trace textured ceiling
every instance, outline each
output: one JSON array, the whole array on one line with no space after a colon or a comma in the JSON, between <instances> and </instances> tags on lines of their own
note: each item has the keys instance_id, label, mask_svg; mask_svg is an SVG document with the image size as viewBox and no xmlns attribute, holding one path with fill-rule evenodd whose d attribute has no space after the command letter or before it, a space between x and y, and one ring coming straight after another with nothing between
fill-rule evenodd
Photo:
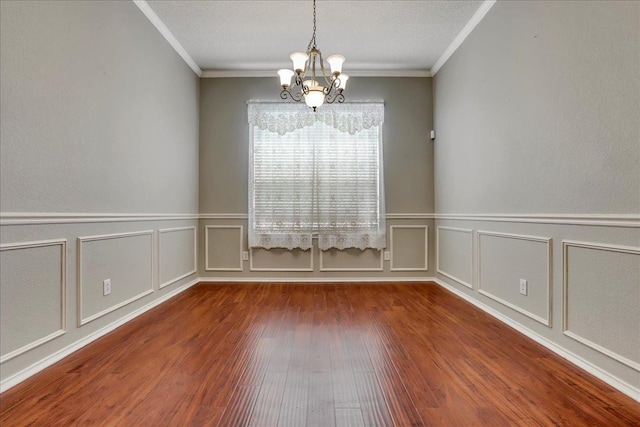
<instances>
[{"instance_id":1,"label":"textured ceiling","mask_svg":"<svg viewBox=\"0 0 640 427\"><path fill-rule=\"evenodd\" d=\"M407 71L430 70L482 3L482 0L452 1L419 0L371 1L359 0L351 1L317 0L317 45L325 57L338 52L346 57L345 70L372 71ZM272 70L291 66L288 56L292 51L305 51L312 32L312 0L291 0L287 1L265 0L156 1L152 0L147 2L202 70L236 70L257 71Z\"/></svg>"}]
</instances>

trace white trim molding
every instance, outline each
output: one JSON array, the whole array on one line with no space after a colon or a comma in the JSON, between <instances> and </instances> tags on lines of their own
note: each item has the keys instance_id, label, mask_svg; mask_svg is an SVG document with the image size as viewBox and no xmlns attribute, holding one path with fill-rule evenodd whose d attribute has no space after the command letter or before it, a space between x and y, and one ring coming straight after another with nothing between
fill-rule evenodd
<instances>
[{"instance_id":1,"label":"white trim molding","mask_svg":"<svg viewBox=\"0 0 640 427\"><path fill-rule=\"evenodd\" d=\"M197 272L197 230L196 226L188 226L186 227L181 227L161 229L158 230L158 274L159 290L174 283ZM163 282L161 274L162 252L162 235L168 233L184 231L187 231L192 229L193 241L193 268L189 271L176 277Z\"/></svg>"},{"instance_id":2,"label":"white trim molding","mask_svg":"<svg viewBox=\"0 0 640 427\"><path fill-rule=\"evenodd\" d=\"M373 249L378 252L379 256L379 266L374 268L351 267L339 268L328 268L324 266L324 260L323 253L328 251L319 250L319 271L324 272L337 272L341 271L344 272L348 271L355 272L379 272L384 271L384 261L383 250Z\"/></svg>"},{"instance_id":3,"label":"white trim molding","mask_svg":"<svg viewBox=\"0 0 640 427\"><path fill-rule=\"evenodd\" d=\"M205 284L232 283L301 283L360 283L364 282L381 283L393 283L400 282L425 283L435 281L430 277L402 277L384 276L386 277L376 276L371 277L365 276L341 277L285 277L281 276L275 277L221 277L200 277L201 283Z\"/></svg>"},{"instance_id":4,"label":"white trim molding","mask_svg":"<svg viewBox=\"0 0 640 427\"><path fill-rule=\"evenodd\" d=\"M253 264L253 251L261 248L249 248L249 271L268 272L314 272L314 248L313 244L309 250L308 248L309 253L310 263L309 267L299 268L278 268L260 267L256 268ZM301 252L307 252L306 250Z\"/></svg>"},{"instance_id":5,"label":"white trim molding","mask_svg":"<svg viewBox=\"0 0 640 427\"><path fill-rule=\"evenodd\" d=\"M497 232L485 231L477 230L477 263L478 285L478 293L496 301L550 328L551 328L551 300L552 266L552 238ZM535 314L486 291L482 288L481 269L482 265L481 256L481 240L482 236L489 236L510 239L529 241L546 244L547 248L546 265L546 300L546 319Z\"/></svg>"},{"instance_id":6,"label":"white trim molding","mask_svg":"<svg viewBox=\"0 0 640 427\"><path fill-rule=\"evenodd\" d=\"M243 240L244 234L242 225L205 225L205 271L243 271ZM209 267L209 229L239 229L239 267Z\"/></svg>"},{"instance_id":7,"label":"white trim molding","mask_svg":"<svg viewBox=\"0 0 640 427\"><path fill-rule=\"evenodd\" d=\"M199 77L202 76L202 71L187 51L153 10L145 0L133 0L134 3L174 49L178 54Z\"/></svg>"},{"instance_id":8,"label":"white trim molding","mask_svg":"<svg viewBox=\"0 0 640 427\"><path fill-rule=\"evenodd\" d=\"M247 220L249 216L245 213L204 213L198 214L178 213L174 214L156 213L70 213L48 212L0 212L0 226L77 223L124 222L189 220ZM636 214L472 214L399 213L387 213L385 217L389 220L408 220L427 219L527 223L577 225L640 228L640 215Z\"/></svg>"},{"instance_id":9,"label":"white trim molding","mask_svg":"<svg viewBox=\"0 0 640 427\"><path fill-rule=\"evenodd\" d=\"M208 220L248 220L248 214L244 213L202 213L199 215L199 219ZM390 220L399 219L435 219L437 214L429 213L386 213L386 219Z\"/></svg>"},{"instance_id":10,"label":"white trim molding","mask_svg":"<svg viewBox=\"0 0 640 427\"><path fill-rule=\"evenodd\" d=\"M154 230L146 230L144 231L133 232L77 237L77 299L76 303L77 309L77 326L80 327L144 297L154 292L153 276L154 266L153 258L154 258ZM82 293L83 283L82 270L83 266L82 253L82 245L87 242L116 239L132 237L138 236L150 236L150 285L149 289L126 300L122 301L88 317L83 317Z\"/></svg>"},{"instance_id":11,"label":"white trim molding","mask_svg":"<svg viewBox=\"0 0 640 427\"><path fill-rule=\"evenodd\" d=\"M569 247L574 247L636 255L640 255L640 247L632 247L617 245L595 243L593 242L583 242L568 240L562 240L562 247L563 277L562 330L563 334L635 370L640 372L640 363L629 359L594 342L580 335L569 330L568 314L568 263L569 259L568 254Z\"/></svg>"},{"instance_id":12,"label":"white trim molding","mask_svg":"<svg viewBox=\"0 0 640 427\"><path fill-rule=\"evenodd\" d=\"M584 225L595 226L617 227L640 228L640 215L636 214L475 214L435 214L435 219L442 220L454 220L475 221L498 222L532 223L543 224Z\"/></svg>"},{"instance_id":13,"label":"white trim molding","mask_svg":"<svg viewBox=\"0 0 640 427\"><path fill-rule=\"evenodd\" d=\"M429 225L389 225L390 243L390 271L428 271L429 266L428 262L429 256ZM393 234L394 228L411 229L424 229L424 252L425 250L424 267L394 267L394 239Z\"/></svg>"},{"instance_id":14,"label":"white trim molding","mask_svg":"<svg viewBox=\"0 0 640 427\"><path fill-rule=\"evenodd\" d=\"M435 219L435 214L431 213L386 213L386 219L391 220L397 220L406 219L410 220L421 219Z\"/></svg>"},{"instance_id":15,"label":"white trim molding","mask_svg":"<svg viewBox=\"0 0 640 427\"><path fill-rule=\"evenodd\" d=\"M80 213L34 212L2 212L0 215L0 226L15 225L29 225L52 224L79 223L125 222L154 221L177 220L199 220L199 214L172 214L150 213Z\"/></svg>"},{"instance_id":16,"label":"white trim molding","mask_svg":"<svg viewBox=\"0 0 640 427\"><path fill-rule=\"evenodd\" d=\"M390 70L349 70L350 77L432 77L430 70L424 69L415 69L417 70L404 69ZM205 78L247 78L270 77L274 77L274 70L210 70L203 70L200 77Z\"/></svg>"},{"instance_id":17,"label":"white trim molding","mask_svg":"<svg viewBox=\"0 0 640 427\"><path fill-rule=\"evenodd\" d=\"M424 278L424 281L432 281L502 322L553 352L603 381L623 393L637 401L640 402L640 388L630 384L618 378L556 343L551 341L534 331L524 326L507 316L477 300L476 298L437 278Z\"/></svg>"},{"instance_id":18,"label":"white trim molding","mask_svg":"<svg viewBox=\"0 0 640 427\"><path fill-rule=\"evenodd\" d=\"M449 46L433 66L430 71L434 77L438 71L461 45L468 36L473 30L482 20L491 8L493 7L497 0L485 0Z\"/></svg>"},{"instance_id":19,"label":"white trim molding","mask_svg":"<svg viewBox=\"0 0 640 427\"><path fill-rule=\"evenodd\" d=\"M5 244L0 245L0 252L4 251L36 248L52 246L60 246L60 264L61 262L60 293L61 297L60 304L60 329L49 334L10 352L0 357L0 364L1 364L65 334L66 332L66 294L67 276L66 257L67 239L56 239L54 240L49 240L25 242Z\"/></svg>"},{"instance_id":20,"label":"white trim molding","mask_svg":"<svg viewBox=\"0 0 640 427\"><path fill-rule=\"evenodd\" d=\"M440 226L436 226L436 272L470 289L473 289L474 263L474 259L475 253L473 241L473 229L460 228ZM447 273L440 268L440 230L450 231L470 234L471 242L471 251L470 268L471 284L449 273Z\"/></svg>"},{"instance_id":21,"label":"white trim molding","mask_svg":"<svg viewBox=\"0 0 640 427\"><path fill-rule=\"evenodd\" d=\"M82 338L54 353L36 362L28 367L5 379L0 383L0 393L3 393L16 385L59 361L101 337L111 332L124 324L186 290L204 280L201 278L197 278L189 282L156 299L115 321Z\"/></svg>"},{"instance_id":22,"label":"white trim molding","mask_svg":"<svg viewBox=\"0 0 640 427\"><path fill-rule=\"evenodd\" d=\"M244 213L204 213L199 215L199 219L206 220L248 220L248 214Z\"/></svg>"}]
</instances>

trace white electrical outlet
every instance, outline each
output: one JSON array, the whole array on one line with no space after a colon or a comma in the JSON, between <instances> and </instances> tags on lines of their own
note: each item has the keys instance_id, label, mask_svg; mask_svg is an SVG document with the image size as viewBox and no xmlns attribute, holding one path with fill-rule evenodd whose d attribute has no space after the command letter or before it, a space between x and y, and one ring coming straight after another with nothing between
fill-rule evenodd
<instances>
[{"instance_id":1,"label":"white electrical outlet","mask_svg":"<svg viewBox=\"0 0 640 427\"><path fill-rule=\"evenodd\" d=\"M384 259L385 261L389 261L390 259L390 251L384 251Z\"/></svg>"},{"instance_id":2,"label":"white electrical outlet","mask_svg":"<svg viewBox=\"0 0 640 427\"><path fill-rule=\"evenodd\" d=\"M244 261L248 261L249 259L249 252L247 251L243 251L242 256L242 257Z\"/></svg>"},{"instance_id":3,"label":"white electrical outlet","mask_svg":"<svg viewBox=\"0 0 640 427\"><path fill-rule=\"evenodd\" d=\"M527 280L523 279L520 279L520 294L526 296L527 296L528 292L528 287Z\"/></svg>"},{"instance_id":4,"label":"white electrical outlet","mask_svg":"<svg viewBox=\"0 0 640 427\"><path fill-rule=\"evenodd\" d=\"M108 295L111 293L111 280L109 279L105 279L107 280L103 280L103 296L107 296Z\"/></svg>"}]
</instances>

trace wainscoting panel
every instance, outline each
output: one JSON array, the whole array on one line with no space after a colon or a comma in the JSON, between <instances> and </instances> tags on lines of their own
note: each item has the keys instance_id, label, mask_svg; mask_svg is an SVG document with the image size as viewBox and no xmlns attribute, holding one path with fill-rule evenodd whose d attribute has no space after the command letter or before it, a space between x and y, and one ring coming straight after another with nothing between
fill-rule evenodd
<instances>
[{"instance_id":1,"label":"wainscoting panel","mask_svg":"<svg viewBox=\"0 0 640 427\"><path fill-rule=\"evenodd\" d=\"M153 268L154 244L153 231L142 231L138 232L113 234L97 236L78 237L78 261L77 266L78 272L77 295L78 307L78 326L83 325L141 298L153 292ZM111 279L111 294L103 296L103 283L104 279Z\"/></svg>"},{"instance_id":2,"label":"wainscoting panel","mask_svg":"<svg viewBox=\"0 0 640 427\"><path fill-rule=\"evenodd\" d=\"M448 227L438 226L436 230L436 266L437 272L469 288L473 289L473 258L474 254L473 245L473 229Z\"/></svg>"},{"instance_id":3,"label":"wainscoting panel","mask_svg":"<svg viewBox=\"0 0 640 427\"><path fill-rule=\"evenodd\" d=\"M163 288L172 284L196 272L197 247L196 230L195 226L183 227L160 229L158 233L159 286L159 288Z\"/></svg>"},{"instance_id":4,"label":"wainscoting panel","mask_svg":"<svg viewBox=\"0 0 640 427\"><path fill-rule=\"evenodd\" d=\"M291 251L281 248L275 248L268 250L260 248L252 248L249 253L250 255L250 271L295 272L310 272L314 271L314 264L313 262L314 252L313 247L306 251L295 249Z\"/></svg>"},{"instance_id":5,"label":"wainscoting panel","mask_svg":"<svg viewBox=\"0 0 640 427\"><path fill-rule=\"evenodd\" d=\"M478 292L551 328L551 238L483 231L478 231ZM524 278L528 283L528 291L526 296L520 294L519 280Z\"/></svg>"},{"instance_id":6,"label":"wainscoting panel","mask_svg":"<svg viewBox=\"0 0 640 427\"><path fill-rule=\"evenodd\" d=\"M390 271L428 271L428 243L429 239L428 232L428 226L424 225L393 225L389 227L390 251Z\"/></svg>"},{"instance_id":7,"label":"wainscoting panel","mask_svg":"<svg viewBox=\"0 0 640 427\"><path fill-rule=\"evenodd\" d=\"M0 246L0 322L2 329L2 337L0 341L0 364L5 362L66 333L66 239L13 243Z\"/></svg>"},{"instance_id":8,"label":"wainscoting panel","mask_svg":"<svg viewBox=\"0 0 640 427\"><path fill-rule=\"evenodd\" d=\"M239 225L206 225L205 230L205 271L243 271L243 261L242 257L243 247L243 226Z\"/></svg>"},{"instance_id":9,"label":"wainscoting panel","mask_svg":"<svg viewBox=\"0 0 640 427\"><path fill-rule=\"evenodd\" d=\"M383 271L383 260L382 251L371 249L367 249L363 251L355 248L349 248L344 250L332 249L325 251L320 251L319 271Z\"/></svg>"},{"instance_id":10,"label":"wainscoting panel","mask_svg":"<svg viewBox=\"0 0 640 427\"><path fill-rule=\"evenodd\" d=\"M563 330L564 334L640 372L640 248L587 242L580 242L565 240L563 244Z\"/></svg>"}]
</instances>

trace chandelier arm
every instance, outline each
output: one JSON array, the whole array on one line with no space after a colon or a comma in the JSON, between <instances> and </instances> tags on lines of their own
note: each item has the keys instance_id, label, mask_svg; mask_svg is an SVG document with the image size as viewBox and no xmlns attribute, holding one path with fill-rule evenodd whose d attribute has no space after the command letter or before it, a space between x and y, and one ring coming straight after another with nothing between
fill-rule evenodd
<instances>
[{"instance_id":1,"label":"chandelier arm","mask_svg":"<svg viewBox=\"0 0 640 427\"><path fill-rule=\"evenodd\" d=\"M332 85L333 79L328 78L324 67L324 64L321 52L318 49L318 55L320 59L320 61L321 71L324 79L327 85Z\"/></svg>"},{"instance_id":2,"label":"chandelier arm","mask_svg":"<svg viewBox=\"0 0 640 427\"><path fill-rule=\"evenodd\" d=\"M311 62L310 66L312 74L312 80L317 82L316 77L316 57L319 52L315 47L310 58L310 62Z\"/></svg>"},{"instance_id":3,"label":"chandelier arm","mask_svg":"<svg viewBox=\"0 0 640 427\"><path fill-rule=\"evenodd\" d=\"M340 81L339 77L337 77L332 79L331 83L326 87L322 90L325 94L325 96L332 96L330 95L336 96L335 93L341 94L342 92L339 87L340 85Z\"/></svg>"},{"instance_id":4,"label":"chandelier arm","mask_svg":"<svg viewBox=\"0 0 640 427\"><path fill-rule=\"evenodd\" d=\"M335 93L334 91L334 96L330 96L328 95L325 99L326 103L331 104L332 104L337 101L339 103L344 103L345 99L344 95L341 93Z\"/></svg>"},{"instance_id":5,"label":"chandelier arm","mask_svg":"<svg viewBox=\"0 0 640 427\"><path fill-rule=\"evenodd\" d=\"M340 78L340 75L339 75L335 77L332 82L332 86L341 93L340 86L342 82Z\"/></svg>"},{"instance_id":6,"label":"chandelier arm","mask_svg":"<svg viewBox=\"0 0 640 427\"><path fill-rule=\"evenodd\" d=\"M294 101L299 102L302 100L303 96L302 92L293 93L292 91L287 88L288 89L283 89L281 93L280 94L281 99L286 100L286 99L290 99Z\"/></svg>"}]
</instances>

